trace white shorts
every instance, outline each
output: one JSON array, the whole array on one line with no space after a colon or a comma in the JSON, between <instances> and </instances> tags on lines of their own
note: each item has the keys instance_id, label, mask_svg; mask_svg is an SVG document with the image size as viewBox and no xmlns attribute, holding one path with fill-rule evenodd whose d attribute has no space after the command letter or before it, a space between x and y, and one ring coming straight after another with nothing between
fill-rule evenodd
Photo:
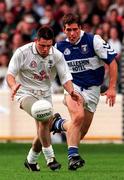
<instances>
[{"instance_id":1,"label":"white shorts","mask_svg":"<svg viewBox=\"0 0 124 180\"><path fill-rule=\"evenodd\" d=\"M84 101L84 108L89 111L91 112L95 112L96 110L97 105L99 101L100 95L100 86L94 86L90 87L87 89L83 89L83 92L80 87L74 84L73 85L76 92L77 92L83 97ZM65 94L67 94L67 91L65 91Z\"/></svg>"},{"instance_id":2,"label":"white shorts","mask_svg":"<svg viewBox=\"0 0 124 180\"><path fill-rule=\"evenodd\" d=\"M51 94L51 89L49 89L45 91L40 90L36 90L28 88L29 89L23 88L21 87L17 92L15 98L16 101L21 102L23 98L27 97L28 96L32 96L39 100L43 98L49 99L49 101L51 101L51 97L52 99Z\"/></svg>"}]
</instances>

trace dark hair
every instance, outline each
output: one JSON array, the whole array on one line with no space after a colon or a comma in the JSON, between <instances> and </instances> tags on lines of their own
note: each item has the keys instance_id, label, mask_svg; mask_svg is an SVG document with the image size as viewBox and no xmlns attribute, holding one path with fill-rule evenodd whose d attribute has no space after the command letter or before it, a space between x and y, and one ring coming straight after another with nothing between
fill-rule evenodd
<instances>
[{"instance_id":1,"label":"dark hair","mask_svg":"<svg viewBox=\"0 0 124 180\"><path fill-rule=\"evenodd\" d=\"M48 26L42 26L42 28L41 26L37 32L37 37L38 39L43 38L47 40L51 40L52 39L53 41L54 37L54 34L52 28Z\"/></svg>"},{"instance_id":2,"label":"dark hair","mask_svg":"<svg viewBox=\"0 0 124 180\"><path fill-rule=\"evenodd\" d=\"M79 16L75 15L71 13L64 15L63 18L63 26L65 27L66 24L70 24L69 25L74 23L78 24L79 27L81 24Z\"/></svg>"}]
</instances>

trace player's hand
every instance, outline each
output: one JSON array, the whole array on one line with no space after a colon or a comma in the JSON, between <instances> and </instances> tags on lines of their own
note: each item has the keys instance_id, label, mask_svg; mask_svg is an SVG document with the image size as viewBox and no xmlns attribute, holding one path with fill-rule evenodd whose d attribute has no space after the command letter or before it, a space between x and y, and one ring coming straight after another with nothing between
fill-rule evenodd
<instances>
[{"instance_id":1,"label":"player's hand","mask_svg":"<svg viewBox=\"0 0 124 180\"><path fill-rule=\"evenodd\" d=\"M12 102L14 100L14 96L15 96L18 89L20 88L21 84L18 83L16 84L13 86L12 86L11 90L11 94Z\"/></svg>"},{"instance_id":2,"label":"player's hand","mask_svg":"<svg viewBox=\"0 0 124 180\"><path fill-rule=\"evenodd\" d=\"M116 89L114 88L109 88L107 91L101 94L102 96L106 95L106 104L109 104L110 107L114 106L116 98Z\"/></svg>"},{"instance_id":3,"label":"player's hand","mask_svg":"<svg viewBox=\"0 0 124 180\"><path fill-rule=\"evenodd\" d=\"M72 91L71 95L70 93L72 99L75 101L77 101L78 104L82 103L82 98L81 97L77 92L73 91Z\"/></svg>"}]
</instances>

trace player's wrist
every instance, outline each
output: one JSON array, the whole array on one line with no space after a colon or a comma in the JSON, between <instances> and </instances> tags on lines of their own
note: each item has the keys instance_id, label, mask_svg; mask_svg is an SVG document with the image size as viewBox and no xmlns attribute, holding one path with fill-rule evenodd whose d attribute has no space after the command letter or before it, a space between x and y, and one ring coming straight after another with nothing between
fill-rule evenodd
<instances>
[{"instance_id":1,"label":"player's wrist","mask_svg":"<svg viewBox=\"0 0 124 180\"><path fill-rule=\"evenodd\" d=\"M109 86L109 89L116 89L116 86Z\"/></svg>"}]
</instances>

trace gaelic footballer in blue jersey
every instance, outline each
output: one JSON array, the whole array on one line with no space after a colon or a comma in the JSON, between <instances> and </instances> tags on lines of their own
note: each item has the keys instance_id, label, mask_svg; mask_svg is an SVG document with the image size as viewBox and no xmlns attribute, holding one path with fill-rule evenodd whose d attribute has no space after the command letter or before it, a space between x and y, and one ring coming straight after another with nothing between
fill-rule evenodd
<instances>
[{"instance_id":1,"label":"gaelic footballer in blue jersey","mask_svg":"<svg viewBox=\"0 0 124 180\"><path fill-rule=\"evenodd\" d=\"M57 49L58 49L63 53L65 58L67 62L71 73L72 73L73 79L74 84L75 84L82 88L87 88L93 86L98 86L102 84L103 83L104 75L104 63L108 64L109 65L113 60L117 54L110 46L110 45L103 40L99 35L95 35L86 33L83 31L81 31L79 41L74 44L70 43L68 38L65 40L56 44Z\"/></svg>"},{"instance_id":2,"label":"gaelic footballer in blue jersey","mask_svg":"<svg viewBox=\"0 0 124 180\"><path fill-rule=\"evenodd\" d=\"M80 105L72 100L67 92L65 92L65 103L67 106L71 117L71 121L62 121L62 126L58 126L64 128L67 132L68 153L69 165L69 169L74 170L84 165L84 160L80 156L78 152L78 145L80 141L84 137L88 130L92 121L95 110L97 105L99 101L100 93L100 87L103 82L105 69L104 68L104 63L108 64L109 68L109 85L108 90L103 94L106 95L106 102L109 103L109 106L113 106L115 102L116 92L117 70L117 66L115 58L117 54L110 46L109 44L102 39L99 35L95 35L85 32L81 30L81 25L79 21L78 17L72 14L64 15L63 22L63 30L67 37L64 41L59 42L54 46L63 53L68 66L73 78L73 84L76 90L80 95L82 99L82 103ZM61 124L61 120L59 123Z\"/></svg>"}]
</instances>

